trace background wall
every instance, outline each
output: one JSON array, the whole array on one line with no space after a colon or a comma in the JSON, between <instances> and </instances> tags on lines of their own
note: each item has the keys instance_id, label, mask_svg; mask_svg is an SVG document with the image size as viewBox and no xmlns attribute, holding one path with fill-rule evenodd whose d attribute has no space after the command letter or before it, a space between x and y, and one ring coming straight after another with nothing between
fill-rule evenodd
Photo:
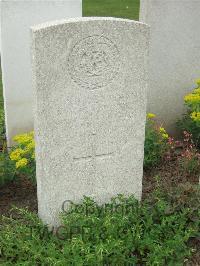
<instances>
[{"instance_id":1,"label":"background wall","mask_svg":"<svg viewBox=\"0 0 200 266\"><path fill-rule=\"evenodd\" d=\"M200 0L141 0L140 16L140 20L147 23L151 26L150 57L150 73L149 77L150 81L150 85L148 93L148 109L149 111L157 114L171 132L173 134L175 127L175 123L184 111L183 100L184 95L190 91L193 88L195 79L200 77Z\"/></svg>"},{"instance_id":2,"label":"background wall","mask_svg":"<svg viewBox=\"0 0 200 266\"><path fill-rule=\"evenodd\" d=\"M28 131L33 129L33 117L32 104L33 100L31 82L32 84L31 69L30 36L30 26L44 22L54 20L72 17L82 16L82 0L39 0L33 1L29 0L15 1L3 0L1 3L1 35L2 41L1 54L4 95L4 102L6 126L8 145L11 143L11 139L14 135Z\"/></svg>"}]
</instances>

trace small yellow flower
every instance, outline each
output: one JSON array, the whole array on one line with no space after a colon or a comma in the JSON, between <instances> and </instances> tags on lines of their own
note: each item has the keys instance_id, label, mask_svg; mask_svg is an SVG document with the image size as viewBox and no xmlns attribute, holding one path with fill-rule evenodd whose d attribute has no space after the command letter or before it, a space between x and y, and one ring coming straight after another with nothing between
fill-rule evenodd
<instances>
[{"instance_id":1,"label":"small yellow flower","mask_svg":"<svg viewBox=\"0 0 200 266\"><path fill-rule=\"evenodd\" d=\"M200 88L198 88L194 90L195 95L196 94L199 94L200 96Z\"/></svg>"},{"instance_id":2,"label":"small yellow flower","mask_svg":"<svg viewBox=\"0 0 200 266\"><path fill-rule=\"evenodd\" d=\"M35 159L35 152L34 152L31 157L33 159Z\"/></svg>"},{"instance_id":3,"label":"small yellow flower","mask_svg":"<svg viewBox=\"0 0 200 266\"><path fill-rule=\"evenodd\" d=\"M166 130L162 127L159 128L160 133L161 133L165 134L166 132Z\"/></svg>"},{"instance_id":4,"label":"small yellow flower","mask_svg":"<svg viewBox=\"0 0 200 266\"><path fill-rule=\"evenodd\" d=\"M33 139L34 137L34 131L32 131L28 133L31 137L32 136Z\"/></svg>"},{"instance_id":5,"label":"small yellow flower","mask_svg":"<svg viewBox=\"0 0 200 266\"><path fill-rule=\"evenodd\" d=\"M28 133L17 135L12 139L19 144L23 144L25 145L33 140L33 132L29 133Z\"/></svg>"},{"instance_id":6,"label":"small yellow flower","mask_svg":"<svg viewBox=\"0 0 200 266\"><path fill-rule=\"evenodd\" d=\"M195 93L196 94L189 94L184 97L184 101L187 103L199 103L200 101L200 95L199 95Z\"/></svg>"},{"instance_id":7,"label":"small yellow flower","mask_svg":"<svg viewBox=\"0 0 200 266\"><path fill-rule=\"evenodd\" d=\"M28 164L28 160L25 158L20 159L17 163L16 161L16 168L19 169L17 168L22 168L26 166Z\"/></svg>"},{"instance_id":8,"label":"small yellow flower","mask_svg":"<svg viewBox=\"0 0 200 266\"><path fill-rule=\"evenodd\" d=\"M166 133L165 133L163 134L162 135L163 139L168 139L169 137L170 136Z\"/></svg>"},{"instance_id":9,"label":"small yellow flower","mask_svg":"<svg viewBox=\"0 0 200 266\"><path fill-rule=\"evenodd\" d=\"M198 120L200 123L200 112L193 112L190 117L195 121L197 122Z\"/></svg>"},{"instance_id":10,"label":"small yellow flower","mask_svg":"<svg viewBox=\"0 0 200 266\"><path fill-rule=\"evenodd\" d=\"M147 118L151 119L156 117L156 115L152 113L148 113L147 116Z\"/></svg>"},{"instance_id":11,"label":"small yellow flower","mask_svg":"<svg viewBox=\"0 0 200 266\"><path fill-rule=\"evenodd\" d=\"M10 153L10 158L12 161L16 161L20 159L21 159L21 155L25 154L24 153L24 149L23 151L21 148L17 148L19 149L16 149Z\"/></svg>"},{"instance_id":12,"label":"small yellow flower","mask_svg":"<svg viewBox=\"0 0 200 266\"><path fill-rule=\"evenodd\" d=\"M196 82L197 85L200 86L200 79L197 79Z\"/></svg>"},{"instance_id":13,"label":"small yellow flower","mask_svg":"<svg viewBox=\"0 0 200 266\"><path fill-rule=\"evenodd\" d=\"M30 143L28 143L25 149L26 152L30 152L31 151L35 148L35 143L33 139Z\"/></svg>"}]
</instances>

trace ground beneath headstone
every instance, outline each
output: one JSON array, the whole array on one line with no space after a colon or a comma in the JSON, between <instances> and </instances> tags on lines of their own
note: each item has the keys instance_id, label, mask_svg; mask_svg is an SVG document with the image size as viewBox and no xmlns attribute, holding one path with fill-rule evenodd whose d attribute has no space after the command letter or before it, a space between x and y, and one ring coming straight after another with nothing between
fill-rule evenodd
<instances>
[{"instance_id":1,"label":"ground beneath headstone","mask_svg":"<svg viewBox=\"0 0 200 266\"><path fill-rule=\"evenodd\" d=\"M7 184L0 188L0 215L10 215L10 211L13 205L21 208L27 207L31 211L37 212L37 199L36 186L31 183L32 182L28 180L24 177L19 178L19 179ZM156 181L155 176L160 176L159 181L162 186L169 188L176 185L185 183L198 184L198 175L191 175L180 173L175 161L166 163L160 165L160 166L149 171L144 171L143 186L143 198L146 198L154 189L156 185ZM200 241L195 239L191 243L192 247L196 248L198 251L192 258L189 262L186 262L185 266L200 266Z\"/></svg>"},{"instance_id":2,"label":"ground beneath headstone","mask_svg":"<svg viewBox=\"0 0 200 266\"><path fill-rule=\"evenodd\" d=\"M27 207L31 211L37 212L37 192L36 187L31 181L24 177L20 177L14 181L7 184L0 188L0 215L9 215L10 210L13 205L19 207ZM159 180L160 184L164 187L169 187L175 186L181 183L186 183L188 182L192 184L198 184L198 175L191 175L183 174L179 173L175 162L170 162L145 172L144 170L143 185L143 199L145 198L155 189L157 181L156 176L159 176Z\"/></svg>"},{"instance_id":3,"label":"ground beneath headstone","mask_svg":"<svg viewBox=\"0 0 200 266\"><path fill-rule=\"evenodd\" d=\"M180 171L180 167L178 166L176 161L168 161L170 162L165 162L161 163L161 165L150 170L148 170L144 171L143 182L143 199L147 197L155 188L158 180L160 185L164 188L168 188L175 187L180 184L184 184L189 183L194 185L199 183L199 178L198 174L193 174L185 173L182 171Z\"/></svg>"},{"instance_id":4,"label":"ground beneath headstone","mask_svg":"<svg viewBox=\"0 0 200 266\"><path fill-rule=\"evenodd\" d=\"M9 183L4 186L0 188L0 215L10 215L10 211L12 207L12 206L16 206L20 208L28 207L29 210L37 212L37 201L36 186L35 186L28 180L24 177L22 177L10 183Z\"/></svg>"}]
</instances>

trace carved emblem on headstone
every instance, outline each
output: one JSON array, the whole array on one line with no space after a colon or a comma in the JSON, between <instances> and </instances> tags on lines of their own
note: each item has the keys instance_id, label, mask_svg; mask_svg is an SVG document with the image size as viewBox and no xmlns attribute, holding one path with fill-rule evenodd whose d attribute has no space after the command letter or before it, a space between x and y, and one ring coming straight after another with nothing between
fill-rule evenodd
<instances>
[{"instance_id":1,"label":"carved emblem on headstone","mask_svg":"<svg viewBox=\"0 0 200 266\"><path fill-rule=\"evenodd\" d=\"M104 87L110 83L115 77L119 71L119 67L120 63L119 54L117 47L112 41L107 38L103 36L94 35L86 38L76 43L72 50L70 54L69 60L69 64L70 74L73 80L79 85L86 88L91 89L95 89L99 88Z\"/></svg>"}]
</instances>

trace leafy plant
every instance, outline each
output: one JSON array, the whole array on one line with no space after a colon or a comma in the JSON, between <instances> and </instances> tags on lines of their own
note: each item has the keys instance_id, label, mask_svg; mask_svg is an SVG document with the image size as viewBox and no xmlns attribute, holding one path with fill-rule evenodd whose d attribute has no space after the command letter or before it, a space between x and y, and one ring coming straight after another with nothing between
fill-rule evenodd
<instances>
[{"instance_id":1,"label":"leafy plant","mask_svg":"<svg viewBox=\"0 0 200 266\"><path fill-rule=\"evenodd\" d=\"M2 149L4 144L5 138L5 132L4 117L4 111L2 107L2 110L0 106L0 150Z\"/></svg>"},{"instance_id":2,"label":"leafy plant","mask_svg":"<svg viewBox=\"0 0 200 266\"><path fill-rule=\"evenodd\" d=\"M34 136L34 132L30 132L24 134L18 135L13 138L16 144L12 150L10 154L10 159L15 162L16 172L20 175L24 175L28 177L34 182L35 182L36 173L35 158L35 147Z\"/></svg>"},{"instance_id":3,"label":"leafy plant","mask_svg":"<svg viewBox=\"0 0 200 266\"><path fill-rule=\"evenodd\" d=\"M196 175L196 174L200 173L200 154L195 145L192 138L192 134L189 133L185 131L183 133L183 140L181 141L176 141L172 138L168 139L169 146L170 148L166 154L166 159L168 160L172 160L177 161L179 166L179 170L185 174L186 173L190 175L192 174Z\"/></svg>"},{"instance_id":4,"label":"leafy plant","mask_svg":"<svg viewBox=\"0 0 200 266\"><path fill-rule=\"evenodd\" d=\"M196 146L200 148L200 79L196 81L197 87L189 94L184 97L184 101L187 108L187 112L183 117L183 118L178 121L177 124L179 128L183 131L186 131L193 135L192 136L193 140L196 145Z\"/></svg>"},{"instance_id":5,"label":"leafy plant","mask_svg":"<svg viewBox=\"0 0 200 266\"><path fill-rule=\"evenodd\" d=\"M13 180L17 177L16 172L15 166L13 162L10 160L8 152L6 150L1 152L0 153L0 186L2 186L6 183Z\"/></svg>"},{"instance_id":6,"label":"leafy plant","mask_svg":"<svg viewBox=\"0 0 200 266\"><path fill-rule=\"evenodd\" d=\"M3 217L1 221L0 240L1 257L0 262L6 265L21 265L25 263L31 265L102 265L183 265L183 262L192 255L192 249L187 245L191 238L198 238L200 229L200 191L199 187L190 186L186 187L179 187L170 192L161 191L157 189L154 194L145 201L140 204L133 196L127 197L120 195L114 198L105 205L99 205L90 198L85 197L80 205L72 203L69 209L61 214L62 227L54 228L54 234L48 231L46 226L40 221L36 215L25 210L17 210L17 219Z\"/></svg>"},{"instance_id":7,"label":"leafy plant","mask_svg":"<svg viewBox=\"0 0 200 266\"><path fill-rule=\"evenodd\" d=\"M0 136L1 136L5 133L4 122L4 113L3 109L0 109Z\"/></svg>"},{"instance_id":8,"label":"leafy plant","mask_svg":"<svg viewBox=\"0 0 200 266\"><path fill-rule=\"evenodd\" d=\"M13 180L17 177L14 165L12 161L10 161L9 155L7 151L6 143L5 138L5 132L4 117L4 113L2 104L0 102L0 186L3 186L4 184Z\"/></svg>"},{"instance_id":9,"label":"leafy plant","mask_svg":"<svg viewBox=\"0 0 200 266\"><path fill-rule=\"evenodd\" d=\"M193 142L192 138L192 134L189 133L185 131L183 132L184 136L183 143L183 148L179 161L184 171L188 172L189 174L193 174L200 173L200 154L196 148Z\"/></svg>"},{"instance_id":10,"label":"leafy plant","mask_svg":"<svg viewBox=\"0 0 200 266\"><path fill-rule=\"evenodd\" d=\"M167 151L168 147L167 141L169 137L164 128L157 125L154 114L148 113L150 114L147 114L146 128L145 132L145 136L144 157L144 168L148 168L153 167L159 164L165 152Z\"/></svg>"}]
</instances>

